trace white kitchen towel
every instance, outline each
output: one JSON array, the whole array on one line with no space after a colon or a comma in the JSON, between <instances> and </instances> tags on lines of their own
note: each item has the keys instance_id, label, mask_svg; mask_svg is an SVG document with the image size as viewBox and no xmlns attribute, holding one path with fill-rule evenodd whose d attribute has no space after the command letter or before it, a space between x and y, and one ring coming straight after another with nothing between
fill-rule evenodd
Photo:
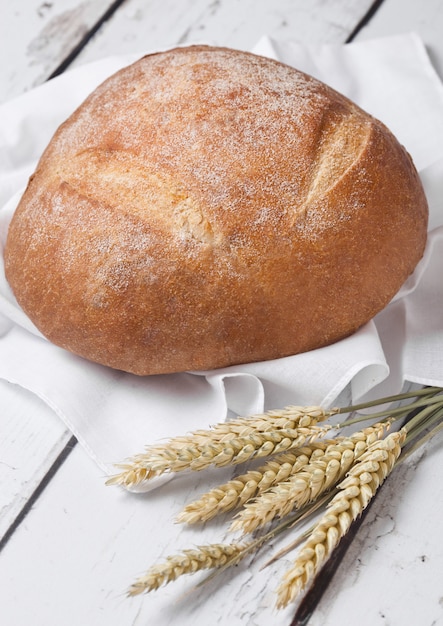
<instances>
[{"instance_id":1,"label":"white kitchen towel","mask_svg":"<svg viewBox=\"0 0 443 626\"><path fill-rule=\"evenodd\" d=\"M223 420L232 413L245 415L291 404L332 404L340 394L346 393L354 401L368 395L382 395L400 391L405 381L443 386L443 281L441 277L443 256L443 87L430 62L423 44L415 34L407 34L361 43L309 46L263 38L253 51L279 59L313 75L341 91L388 125L410 152L420 172L430 204L430 229L427 250L416 271L385 310L354 335L333 345L303 354L272 361L225 368L209 372L185 373L147 377L137 377L88 362L53 345L43 338L17 305L4 276L2 252L10 218L38 158L57 127L103 78L142 55L116 57L77 68L0 107L0 378L17 384L39 396L55 411L105 472L112 472L114 463L142 450L146 444Z\"/></svg>"}]
</instances>

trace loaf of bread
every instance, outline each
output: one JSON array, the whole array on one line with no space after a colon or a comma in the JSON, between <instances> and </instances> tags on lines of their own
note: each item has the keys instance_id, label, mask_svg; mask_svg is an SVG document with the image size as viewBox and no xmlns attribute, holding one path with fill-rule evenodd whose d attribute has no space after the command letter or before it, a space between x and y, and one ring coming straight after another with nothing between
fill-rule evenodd
<instances>
[{"instance_id":1,"label":"loaf of bread","mask_svg":"<svg viewBox=\"0 0 443 626\"><path fill-rule=\"evenodd\" d=\"M192 46L150 55L113 75L94 91L54 135L31 178L10 225L5 254L6 275L19 304L44 335L55 344L95 362L140 375L211 369L234 364L274 359L318 348L349 336L386 306L421 258L427 237L427 204L420 181L409 155L385 126L324 84L284 64L248 53L209 46Z\"/></svg>"}]
</instances>

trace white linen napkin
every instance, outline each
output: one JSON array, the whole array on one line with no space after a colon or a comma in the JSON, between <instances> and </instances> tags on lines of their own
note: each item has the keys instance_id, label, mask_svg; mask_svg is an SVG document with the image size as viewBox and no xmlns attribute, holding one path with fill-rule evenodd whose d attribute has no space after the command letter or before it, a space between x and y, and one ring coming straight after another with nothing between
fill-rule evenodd
<instances>
[{"instance_id":1,"label":"white linen napkin","mask_svg":"<svg viewBox=\"0 0 443 626\"><path fill-rule=\"evenodd\" d=\"M422 177L430 204L430 234L425 256L414 274L384 311L351 337L328 347L288 358L203 372L137 377L91 363L54 346L42 337L18 306L5 279L2 253L10 218L36 161L57 127L105 77L141 55L111 58L75 69L0 107L0 340L0 377L35 393L55 411L105 472L112 472L114 463L142 450L146 444L223 420L232 413L244 415L292 404L332 404L341 393L355 401L367 395L382 395L399 392L405 381L443 386L443 283L441 276L443 253L443 86L431 65L423 44L415 34L407 34L361 43L309 46L263 38L253 51L276 58L311 74L343 92L390 127L412 155Z\"/></svg>"}]
</instances>

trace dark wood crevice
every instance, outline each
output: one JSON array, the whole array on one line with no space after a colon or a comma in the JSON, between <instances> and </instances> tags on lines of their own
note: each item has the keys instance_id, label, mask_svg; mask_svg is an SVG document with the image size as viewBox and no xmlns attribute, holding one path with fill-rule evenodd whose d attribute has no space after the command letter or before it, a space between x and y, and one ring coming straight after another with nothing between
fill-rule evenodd
<instances>
[{"instance_id":1,"label":"dark wood crevice","mask_svg":"<svg viewBox=\"0 0 443 626\"><path fill-rule=\"evenodd\" d=\"M85 34L66 57L53 71L48 77L47 81L63 73L71 64L94 36L101 28L127 0L115 0L108 8L105 12L89 30Z\"/></svg>"},{"instance_id":2,"label":"dark wood crevice","mask_svg":"<svg viewBox=\"0 0 443 626\"><path fill-rule=\"evenodd\" d=\"M369 23L376 13L382 4L383 4L384 0L375 0L369 9L356 25L350 34L345 41L345 43L351 43L365 26Z\"/></svg>"},{"instance_id":3,"label":"dark wood crevice","mask_svg":"<svg viewBox=\"0 0 443 626\"><path fill-rule=\"evenodd\" d=\"M33 507L35 503L43 492L59 469L63 464L77 444L77 439L73 436L72 436L56 458L32 494L27 500L25 505L0 540L0 552L1 552L15 532L24 520Z\"/></svg>"}]
</instances>

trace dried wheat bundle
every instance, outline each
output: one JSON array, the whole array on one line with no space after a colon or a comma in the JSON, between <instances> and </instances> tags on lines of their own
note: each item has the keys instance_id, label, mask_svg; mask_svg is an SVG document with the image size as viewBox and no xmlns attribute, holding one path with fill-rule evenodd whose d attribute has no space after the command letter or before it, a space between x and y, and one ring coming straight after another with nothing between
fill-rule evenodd
<instances>
[{"instance_id":1,"label":"dried wheat bundle","mask_svg":"<svg viewBox=\"0 0 443 626\"><path fill-rule=\"evenodd\" d=\"M426 388L349 407L327 410L316 407L292 407L246 418L242 417L169 440L165 444L151 446L119 465L120 473L108 479L108 484L135 485L167 472L199 471L209 467L233 466L257 458L273 456L259 467L245 471L226 483L212 489L185 507L178 519L188 523L202 522L240 506L244 508L234 521L233 528L248 533L278 517L283 517L282 521L247 543L213 544L186 550L153 567L130 587L129 596L156 589L182 575L208 569L219 571L239 561L273 537L289 529L326 506L325 512L314 525L292 568L286 573L277 591L277 606L283 607L296 598L310 585L354 520L359 517L397 462L443 428L443 388ZM371 415L374 424L344 437L328 438L332 431L370 419L368 415L349 418L341 424L317 424L336 414L349 414L360 409L413 399L409 404L385 408ZM392 422L408 416L410 420L397 432L386 434ZM303 535L273 559L301 543Z\"/></svg>"}]
</instances>

